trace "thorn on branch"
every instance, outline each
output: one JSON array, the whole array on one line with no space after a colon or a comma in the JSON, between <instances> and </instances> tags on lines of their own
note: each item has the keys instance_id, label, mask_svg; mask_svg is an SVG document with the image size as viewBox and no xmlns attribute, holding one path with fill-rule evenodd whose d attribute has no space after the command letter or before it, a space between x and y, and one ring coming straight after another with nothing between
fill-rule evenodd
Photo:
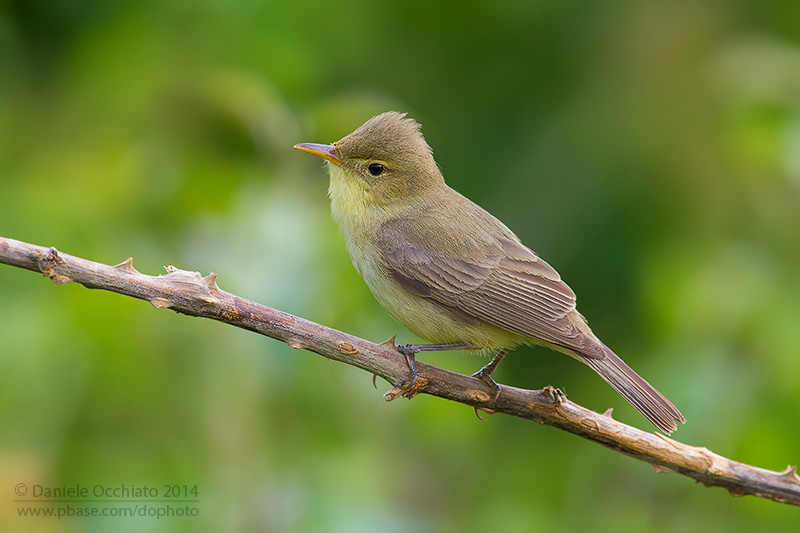
<instances>
[{"instance_id":1,"label":"thorn on branch","mask_svg":"<svg viewBox=\"0 0 800 533\"><path fill-rule=\"evenodd\" d=\"M480 413L481 410L489 414L493 414L495 413L491 409L474 407L474 412L478 419L485 422L488 419L483 418Z\"/></svg>"},{"instance_id":2,"label":"thorn on branch","mask_svg":"<svg viewBox=\"0 0 800 533\"><path fill-rule=\"evenodd\" d=\"M379 346L384 346L389 347L394 349L396 345L395 343L396 337L396 335L393 335L392 337L383 342L379 343Z\"/></svg>"},{"instance_id":3,"label":"thorn on branch","mask_svg":"<svg viewBox=\"0 0 800 533\"><path fill-rule=\"evenodd\" d=\"M217 273L212 272L212 273L202 279L203 285L211 291L219 291L219 288L216 282L217 277Z\"/></svg>"},{"instance_id":4,"label":"thorn on branch","mask_svg":"<svg viewBox=\"0 0 800 533\"><path fill-rule=\"evenodd\" d=\"M796 483L800 483L800 477L797 473L797 465L787 465L787 467L784 471L779 474L779 477L784 478Z\"/></svg>"},{"instance_id":5,"label":"thorn on branch","mask_svg":"<svg viewBox=\"0 0 800 533\"><path fill-rule=\"evenodd\" d=\"M134 258L130 257L129 258L113 267L127 272L133 274L140 274L132 265L133 259Z\"/></svg>"}]
</instances>

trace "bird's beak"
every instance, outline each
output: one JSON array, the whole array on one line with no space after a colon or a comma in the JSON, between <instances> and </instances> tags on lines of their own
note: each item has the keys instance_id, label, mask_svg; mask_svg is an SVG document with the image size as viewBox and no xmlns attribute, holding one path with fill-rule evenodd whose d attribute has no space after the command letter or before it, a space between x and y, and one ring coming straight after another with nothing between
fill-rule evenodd
<instances>
[{"instance_id":1,"label":"bird's beak","mask_svg":"<svg viewBox=\"0 0 800 533\"><path fill-rule=\"evenodd\" d=\"M299 143L293 147L338 164L342 164L342 160L334 153L335 149L334 145L319 144L311 143Z\"/></svg>"}]
</instances>

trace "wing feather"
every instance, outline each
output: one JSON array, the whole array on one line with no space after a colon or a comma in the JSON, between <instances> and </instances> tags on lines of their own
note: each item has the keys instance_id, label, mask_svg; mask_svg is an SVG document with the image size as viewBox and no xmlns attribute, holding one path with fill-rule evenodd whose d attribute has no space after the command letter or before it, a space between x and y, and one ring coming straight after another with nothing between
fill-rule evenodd
<instances>
[{"instance_id":1,"label":"wing feather","mask_svg":"<svg viewBox=\"0 0 800 533\"><path fill-rule=\"evenodd\" d=\"M584 353L592 344L581 329L574 322L576 298L573 292L551 266L517 241L505 236L494 236L482 247L472 247L466 255L456 258L430 249L448 249L445 243L436 243L430 231L426 236L427 242L423 245L417 244L408 236L404 226L385 224L379 231L379 244L387 269L404 288L423 297L431 299L462 318L469 317L495 325L521 335Z\"/></svg>"}]
</instances>

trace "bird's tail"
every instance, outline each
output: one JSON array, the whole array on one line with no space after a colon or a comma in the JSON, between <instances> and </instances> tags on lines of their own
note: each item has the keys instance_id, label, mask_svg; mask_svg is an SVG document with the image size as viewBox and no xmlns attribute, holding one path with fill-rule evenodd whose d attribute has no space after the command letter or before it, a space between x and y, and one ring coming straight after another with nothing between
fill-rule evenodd
<instances>
[{"instance_id":1,"label":"bird's tail","mask_svg":"<svg viewBox=\"0 0 800 533\"><path fill-rule=\"evenodd\" d=\"M632 369L610 349L603 344L605 351L604 356L596 357L584 356L580 359L594 370L653 424L664 433L669 434L677 429L677 422L685 423L686 419L671 402Z\"/></svg>"}]
</instances>

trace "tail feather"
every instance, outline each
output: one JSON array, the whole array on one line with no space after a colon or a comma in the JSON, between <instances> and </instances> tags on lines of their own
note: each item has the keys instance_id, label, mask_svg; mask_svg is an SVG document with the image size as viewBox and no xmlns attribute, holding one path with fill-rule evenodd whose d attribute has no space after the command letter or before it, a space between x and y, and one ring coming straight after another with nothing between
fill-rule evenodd
<instances>
[{"instance_id":1,"label":"tail feather","mask_svg":"<svg viewBox=\"0 0 800 533\"><path fill-rule=\"evenodd\" d=\"M610 349L604 345L606 354L602 357L584 357L580 359L594 370L653 424L664 433L669 434L677 429L677 422L685 423L686 419L671 402L632 369Z\"/></svg>"}]
</instances>

